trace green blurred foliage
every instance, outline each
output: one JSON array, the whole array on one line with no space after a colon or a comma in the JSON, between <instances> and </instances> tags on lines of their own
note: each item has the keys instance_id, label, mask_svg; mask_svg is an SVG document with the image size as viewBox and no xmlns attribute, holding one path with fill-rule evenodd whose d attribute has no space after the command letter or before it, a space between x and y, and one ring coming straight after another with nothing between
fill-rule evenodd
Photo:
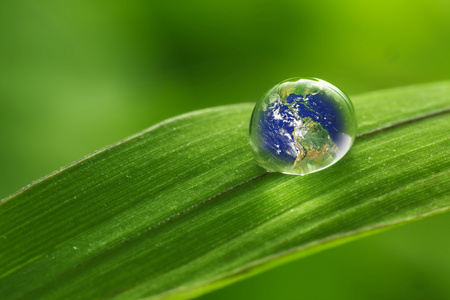
<instances>
[{"instance_id":1,"label":"green blurred foliage","mask_svg":"<svg viewBox=\"0 0 450 300\"><path fill-rule=\"evenodd\" d=\"M450 2L445 0L413 1L360 1L352 0L330 1L235 1L110 1L2 0L0 7L0 198L5 197L28 183L96 150L167 118L196 109L239 102L254 102L280 80L296 76L310 76L322 78L336 85L351 95L368 91L403 85L449 79L450 61ZM445 215L372 237L289 264L205 297L224 299L235 297L262 299L379 299L449 299L450 292L445 283L450 281L450 259L444 250L450 247L450 239L439 239L447 233L440 229L450 226L450 220Z\"/></svg>"}]
</instances>

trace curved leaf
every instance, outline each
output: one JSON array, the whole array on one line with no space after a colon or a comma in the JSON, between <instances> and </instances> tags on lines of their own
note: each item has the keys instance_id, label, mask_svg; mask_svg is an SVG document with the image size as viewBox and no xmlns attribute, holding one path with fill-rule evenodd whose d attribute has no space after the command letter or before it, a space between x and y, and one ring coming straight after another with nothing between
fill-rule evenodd
<instances>
[{"instance_id":1,"label":"curved leaf","mask_svg":"<svg viewBox=\"0 0 450 300\"><path fill-rule=\"evenodd\" d=\"M450 160L448 156L449 138L450 81L377 92L353 98L359 121L359 136L352 150L338 163L323 171L305 176L296 176L268 173L255 164L248 141L248 124L253 104L243 104L208 109L176 117L91 155L37 182L0 202L0 299L76 299L109 298L126 299L149 298L155 299L192 297L280 263L393 225L450 209Z\"/></svg>"}]
</instances>

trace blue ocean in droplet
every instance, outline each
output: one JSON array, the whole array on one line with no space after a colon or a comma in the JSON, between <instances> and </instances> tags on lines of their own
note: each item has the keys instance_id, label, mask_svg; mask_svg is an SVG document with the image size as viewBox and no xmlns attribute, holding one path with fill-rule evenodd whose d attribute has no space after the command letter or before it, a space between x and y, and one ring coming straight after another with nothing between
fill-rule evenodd
<instances>
[{"instance_id":1,"label":"blue ocean in droplet","mask_svg":"<svg viewBox=\"0 0 450 300\"><path fill-rule=\"evenodd\" d=\"M318 94L314 95L309 95L307 101L304 100L303 96L294 94L290 94L286 100L287 103L293 105L297 110L300 117L303 118L309 117L315 121L319 122L323 128L327 130L332 140L336 142L340 133L343 131L343 120L341 120L339 109L336 105L333 100L328 99L325 95ZM306 103L309 108L308 109L305 105Z\"/></svg>"},{"instance_id":2,"label":"blue ocean in droplet","mask_svg":"<svg viewBox=\"0 0 450 300\"><path fill-rule=\"evenodd\" d=\"M259 119L258 125L262 134L262 140L265 149L270 151L273 160L282 163L293 163L298 155L298 150L295 146L293 138L293 131L298 123L297 119L291 110L279 100L269 105L264 113L264 117ZM334 102L322 94L309 95L306 101L301 95L291 94L285 99L288 104L293 106L301 118L309 117L313 120L320 123L323 128L327 130L332 140L337 141L342 130L343 124L339 113L339 109Z\"/></svg>"}]
</instances>

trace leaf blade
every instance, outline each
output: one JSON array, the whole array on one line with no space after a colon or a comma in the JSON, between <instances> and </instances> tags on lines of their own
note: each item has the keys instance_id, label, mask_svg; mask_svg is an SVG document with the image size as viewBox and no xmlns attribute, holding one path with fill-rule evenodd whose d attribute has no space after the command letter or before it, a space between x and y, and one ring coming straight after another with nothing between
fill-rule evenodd
<instances>
[{"instance_id":1,"label":"leaf blade","mask_svg":"<svg viewBox=\"0 0 450 300\"><path fill-rule=\"evenodd\" d=\"M285 195L286 199L295 199L295 195L289 194L286 187L271 194L278 201L276 206L260 211L255 203L251 203L251 194L259 195L293 182L301 181L317 189L307 195L328 194L320 186L323 175L345 178L343 172L335 167L322 171L319 175L296 178L277 174L267 174L254 164L248 143L246 131L252 105L244 104L189 114L161 124L94 155L10 198L0 205L0 222L4 243L0 244L0 262L0 287L0 295L7 299L21 296L35 298L45 295L51 298L74 297L74 287L92 286L84 291L84 297L112 296L133 298L161 294L180 295L168 292L186 281L187 271L168 271L170 264L159 265L158 261L147 263L141 259L127 260L129 251L134 251L155 257L161 258L170 253L179 267L193 260L191 256L170 251L161 247L171 245L169 232L185 242L184 249L197 249L196 255L209 249L216 256L219 252L213 251L219 242L233 237L236 233L228 233L230 228L237 230L243 226L255 226L256 219L246 224L236 210L243 205L249 212L257 212L257 218L268 217L271 221L281 208L289 207L289 203L283 202L279 195ZM361 121L360 134L390 127L396 123L448 109L450 83L439 83L369 94L354 99L356 110ZM363 164L375 165L357 159L371 157L371 150L376 149L384 136L379 133L361 138L339 166L356 164L364 172ZM443 169L448 171L448 159L439 155L444 153L449 140L441 129L448 124L448 115L434 116L432 121L440 124L432 126L424 119L420 128L422 135L439 133L442 140L434 159L445 162ZM434 171L435 165L407 172L412 179ZM271 249L275 253L281 253L301 242L294 239L294 243ZM233 260L235 269L262 258L250 257L248 261ZM114 281L93 283L106 274L115 274ZM427 153L422 150L413 156L420 162L426 161ZM216 262L214 273L209 273L208 278L219 278L220 263ZM184 226L188 226L187 234L195 240L183 240L181 233ZM200 221L191 225L186 217L194 218L196 213L201 215ZM119 275L124 267L130 268L130 279ZM402 138L417 134L419 129L400 133ZM231 227L226 226L232 216L239 216L238 222ZM359 146L376 138L376 142L358 152ZM20 232L34 233L26 242L21 239ZM432 208L438 210L447 207L448 199L441 190L444 206ZM205 223L209 216L219 218L222 223ZM193 287L206 280L197 274L197 281L188 283ZM396 177L384 172L382 181L388 179L395 181ZM121 285L130 287L141 282L147 282L132 289L118 289ZM198 241L208 241L204 248L195 248ZM176 276L186 279L173 287ZM303 206L302 212L312 212L314 207ZM382 143L386 148L400 137ZM282 232L286 222L273 226ZM265 240L260 238L253 241L253 248ZM158 245L146 245L144 241L160 241ZM390 128L387 136L403 128ZM410 141L405 147L421 147ZM368 196L375 195L376 189L367 190ZM342 179L335 185L334 192L343 183ZM231 270L221 269L223 278ZM37 276L43 268L47 270L44 275ZM38 209L42 209L42 214L32 215ZM226 259L226 267L231 267L230 259ZM45 221L50 215L54 224ZM268 236L275 243L276 238L273 234ZM205 254L202 263L208 265ZM150 282L158 271L159 277ZM193 288L180 294L194 292ZM323 199L314 203L318 207ZM194 230L198 224L205 226ZM65 260L55 265L55 260ZM352 198L359 190L353 190ZM375 106L373 98L379 99ZM151 271L141 268L146 265ZM230 208L226 202L234 203ZM403 147L397 141L396 147ZM427 105L421 104L428 99Z\"/></svg>"}]
</instances>

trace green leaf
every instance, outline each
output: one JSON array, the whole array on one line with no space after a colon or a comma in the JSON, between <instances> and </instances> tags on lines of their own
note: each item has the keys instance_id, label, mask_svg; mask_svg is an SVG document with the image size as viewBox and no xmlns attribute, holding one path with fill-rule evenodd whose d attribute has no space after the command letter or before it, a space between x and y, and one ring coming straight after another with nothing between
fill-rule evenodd
<instances>
[{"instance_id":1,"label":"green leaf","mask_svg":"<svg viewBox=\"0 0 450 300\"><path fill-rule=\"evenodd\" d=\"M129 299L146 298L157 299L193 297L284 262L391 226L450 209L450 179L449 136L450 82L400 88L367 94L353 98L359 122L359 136L350 152L339 162L328 169L305 176L292 176L266 172L255 164L248 141L248 124L253 104L242 104L208 109L187 114L168 120L85 158L35 183L0 202L0 299L82 299L105 298Z\"/></svg>"}]
</instances>

